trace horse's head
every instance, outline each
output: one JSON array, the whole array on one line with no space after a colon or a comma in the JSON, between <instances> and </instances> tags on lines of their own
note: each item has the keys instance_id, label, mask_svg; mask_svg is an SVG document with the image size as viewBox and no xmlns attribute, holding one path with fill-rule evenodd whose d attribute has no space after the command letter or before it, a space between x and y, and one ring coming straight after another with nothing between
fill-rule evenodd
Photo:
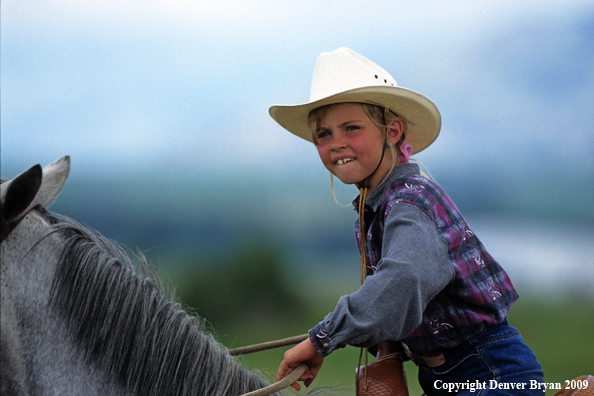
<instances>
[{"instance_id":1,"label":"horse's head","mask_svg":"<svg viewBox=\"0 0 594 396\"><path fill-rule=\"evenodd\" d=\"M27 394L146 395L237 395L263 387L266 383L256 375L242 368L222 346L202 330L202 320L186 313L175 299L170 297L142 255L134 259L114 243L66 216L52 213L35 206L46 207L52 203L64 185L69 172L69 158L65 157L43 169L38 165L1 185L0 206L2 233L12 230L9 237L0 244L2 281L0 285L0 394Z\"/></svg>"},{"instance_id":2,"label":"horse's head","mask_svg":"<svg viewBox=\"0 0 594 396\"><path fill-rule=\"evenodd\" d=\"M36 165L16 177L1 184L0 203L0 221L2 229L2 239L4 239L11 228L11 224L17 223L27 212L32 206L38 204L44 207L48 207L55 199L64 185L69 175L70 164L70 160L69 156L65 156L42 169L40 165Z\"/></svg>"}]
</instances>

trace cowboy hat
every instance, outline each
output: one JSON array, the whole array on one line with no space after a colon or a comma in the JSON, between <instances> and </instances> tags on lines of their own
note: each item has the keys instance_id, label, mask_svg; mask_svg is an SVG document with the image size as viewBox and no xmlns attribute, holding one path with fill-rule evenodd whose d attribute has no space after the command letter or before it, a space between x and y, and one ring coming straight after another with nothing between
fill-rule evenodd
<instances>
[{"instance_id":1,"label":"cowboy hat","mask_svg":"<svg viewBox=\"0 0 594 396\"><path fill-rule=\"evenodd\" d=\"M413 153L418 153L430 145L438 136L441 125L441 118L439 110L433 102L422 94L399 86L389 73L364 57L347 48L340 48L334 51L322 53L317 59L314 69L309 102L301 105L275 105L270 107L269 112L272 118L290 132L312 143L312 137L307 122L309 113L316 108L331 104L351 102L372 104L387 108L407 121L408 127L406 138L413 147Z\"/></svg>"}]
</instances>

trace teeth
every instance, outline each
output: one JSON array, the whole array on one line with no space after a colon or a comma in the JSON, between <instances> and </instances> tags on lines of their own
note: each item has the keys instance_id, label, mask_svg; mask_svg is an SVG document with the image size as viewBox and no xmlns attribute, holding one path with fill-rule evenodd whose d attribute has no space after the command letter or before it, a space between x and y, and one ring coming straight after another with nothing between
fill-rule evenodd
<instances>
[{"instance_id":1,"label":"teeth","mask_svg":"<svg viewBox=\"0 0 594 396\"><path fill-rule=\"evenodd\" d=\"M352 158L346 158L344 159L340 159L336 162L340 165L345 164L348 162L352 161Z\"/></svg>"}]
</instances>

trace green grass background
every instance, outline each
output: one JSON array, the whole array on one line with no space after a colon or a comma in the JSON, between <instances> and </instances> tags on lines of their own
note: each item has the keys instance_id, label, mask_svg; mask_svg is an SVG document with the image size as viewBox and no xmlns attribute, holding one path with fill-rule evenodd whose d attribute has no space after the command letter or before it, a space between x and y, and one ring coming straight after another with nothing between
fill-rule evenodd
<instances>
[{"instance_id":1,"label":"green grass background","mask_svg":"<svg viewBox=\"0 0 594 396\"><path fill-rule=\"evenodd\" d=\"M237 253L244 259L242 263L231 267L222 264L209 271L181 269L170 274L180 299L192 311L206 318L208 331L212 332L216 339L229 348L234 348L304 334L328 312L332 310L340 295L349 293L355 285L337 281L334 286L307 281L307 275L302 275L298 286L288 284L286 276L277 270L273 263L275 252L264 249L258 251L248 250ZM594 374L594 303L589 295L584 293L557 295L549 295L524 293L520 290L522 296L515 304L508 316L510 324L519 329L525 341L534 351L544 370L546 382L562 383L584 374ZM354 395L354 370L358 363L359 349L348 347L336 351L326 358L323 367L311 388L338 387L341 394ZM242 364L259 372L273 383L276 371L287 347L248 355L237 358ZM411 396L422 395L422 391L417 382L417 368L412 362L405 362ZM549 389L545 395L550 395L555 392Z\"/></svg>"}]
</instances>

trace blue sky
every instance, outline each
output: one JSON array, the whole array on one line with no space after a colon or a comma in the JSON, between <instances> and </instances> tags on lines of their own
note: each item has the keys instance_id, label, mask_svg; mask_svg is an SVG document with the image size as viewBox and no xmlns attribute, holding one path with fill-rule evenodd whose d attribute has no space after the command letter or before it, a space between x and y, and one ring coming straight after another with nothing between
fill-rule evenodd
<instances>
[{"instance_id":1,"label":"blue sky","mask_svg":"<svg viewBox=\"0 0 594 396\"><path fill-rule=\"evenodd\" d=\"M307 102L313 65L320 52L348 46L389 70L400 85L421 92L433 100L442 111L443 125L441 135L433 146L418 157L433 170L456 173L471 168L486 172L510 172L519 168L536 174L556 170L592 176L594 99L594 5L591 1L523 0L483 2L467 1L242 1L142 1L7 0L1 2L1 173L14 175L34 163L46 164L66 154L72 155L74 176L125 175L138 172L168 175L178 171L193 177L220 172L245 172L277 178L305 171L327 178L312 146L282 130L267 114L271 104L293 104Z\"/></svg>"},{"instance_id":2,"label":"blue sky","mask_svg":"<svg viewBox=\"0 0 594 396\"><path fill-rule=\"evenodd\" d=\"M594 2L574 0L421 1L417 0L363 1L239 1L5 0L1 1L1 107L0 162L2 175L12 176L37 163L45 165L66 154L72 157L71 178L137 180L141 175L168 189L180 178L196 186L196 191L171 191L170 196L186 194L187 202L215 196L234 196L237 185L217 186L215 191L199 191L209 179L232 175L242 178L241 190L248 195L250 185L293 186L282 194L268 191L282 201L280 213L293 213L294 227L308 229L312 207L330 213L320 202L329 199L328 176L312 145L286 132L267 115L271 104L296 104L308 101L313 66L319 53L346 46L366 56L390 72L400 85L423 93L435 102L442 113L442 132L435 143L417 156L440 182L453 174L462 188L477 188L469 179L497 180L495 197L516 208L553 200L553 204L586 208L585 223L556 226L538 224L526 232L523 218L504 219L496 232L489 221L478 223L497 257L504 257L513 272L533 280L536 273L551 283L568 273L575 275L567 284L585 283L592 289L594 178ZM344 189L337 183L339 201L348 203L356 191ZM287 226L284 219L269 219L280 231ZM530 237L530 250L520 242ZM586 278L579 274L588 265Z\"/></svg>"}]
</instances>

